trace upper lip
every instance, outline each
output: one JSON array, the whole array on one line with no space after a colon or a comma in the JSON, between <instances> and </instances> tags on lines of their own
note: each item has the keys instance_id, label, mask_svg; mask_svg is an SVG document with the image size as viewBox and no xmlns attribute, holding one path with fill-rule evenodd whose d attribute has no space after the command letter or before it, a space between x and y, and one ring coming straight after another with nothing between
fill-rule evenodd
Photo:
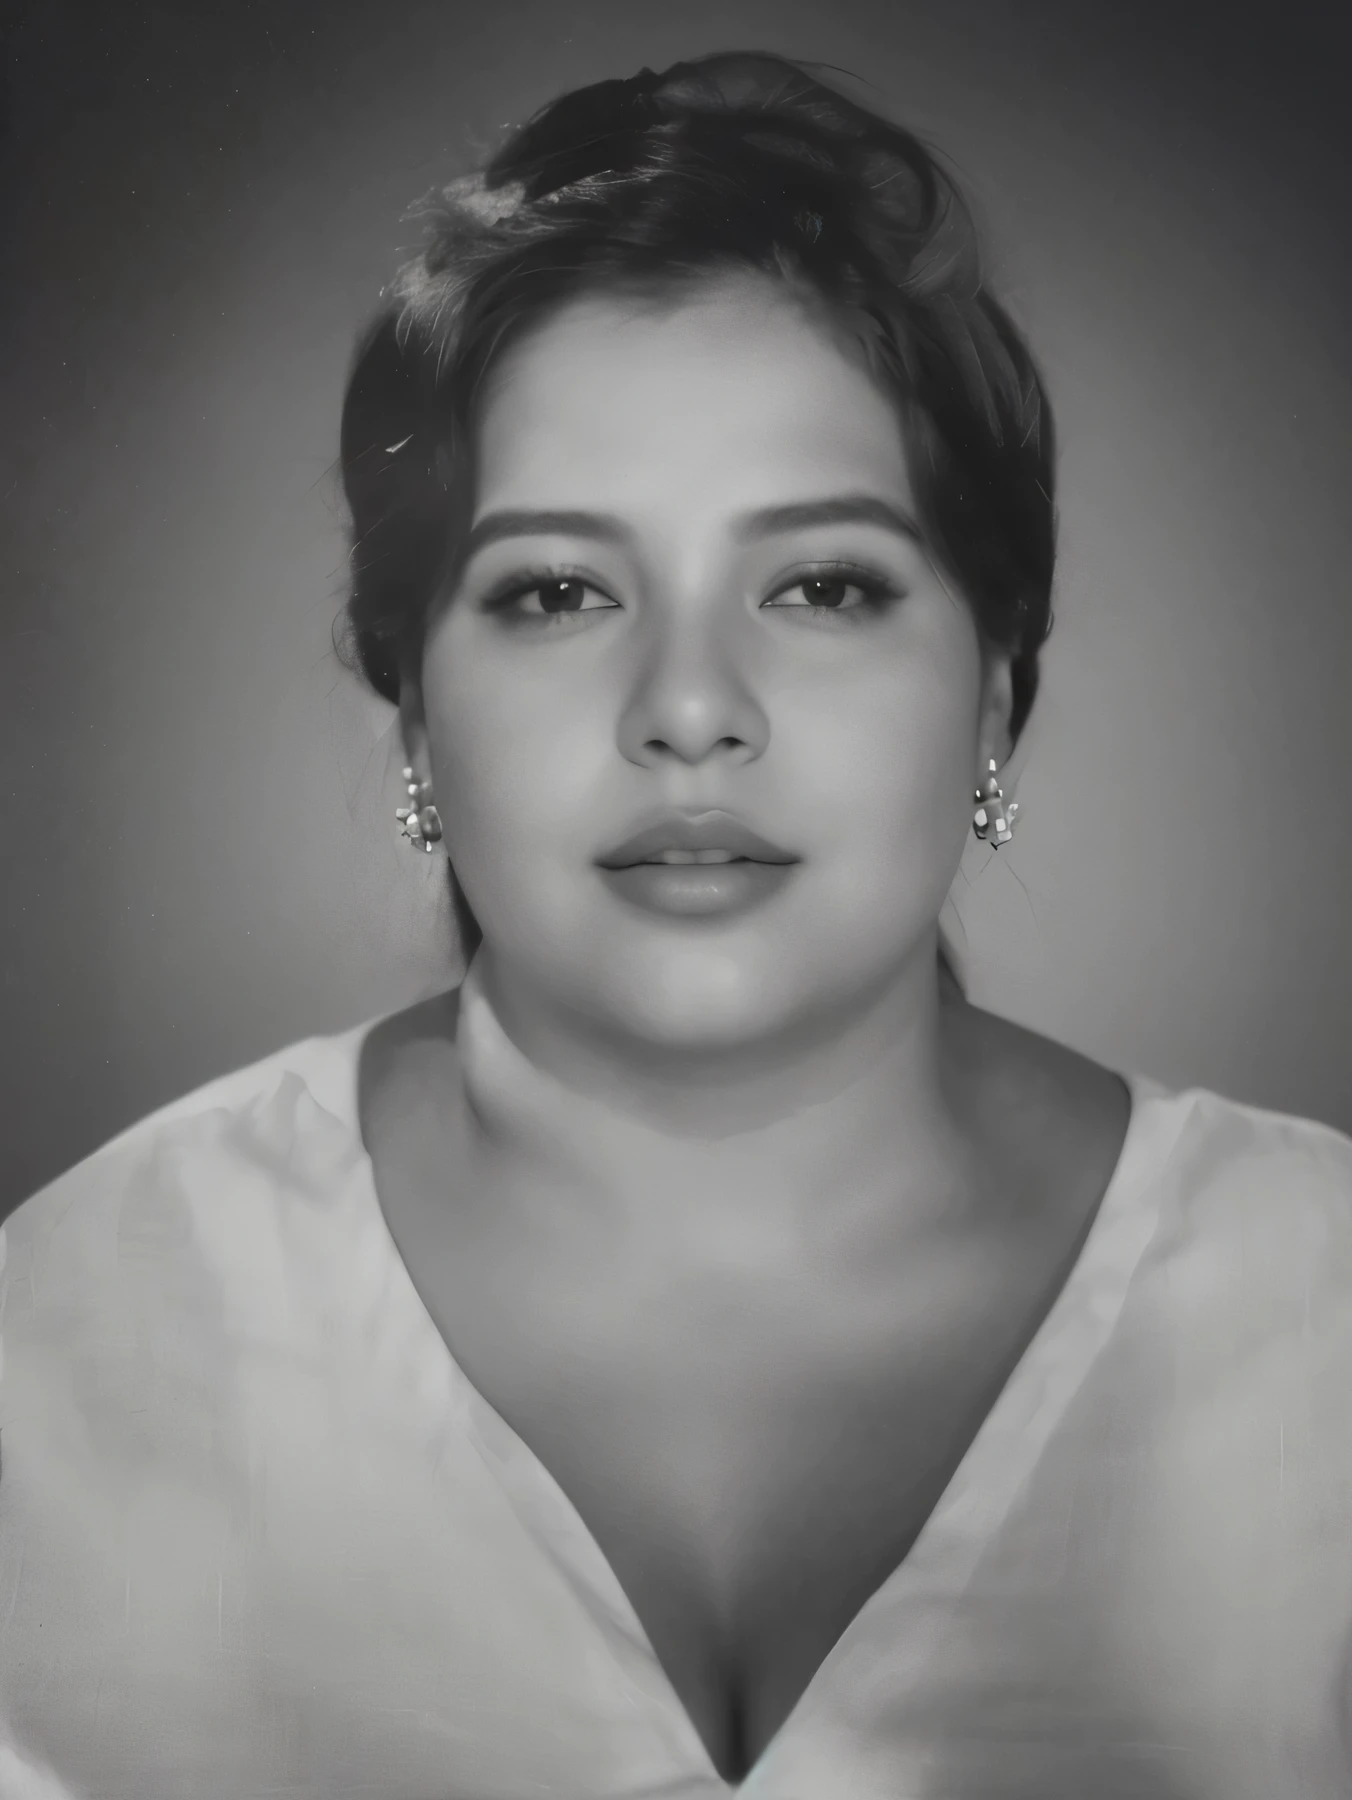
<instances>
[{"instance_id":1,"label":"upper lip","mask_svg":"<svg viewBox=\"0 0 1352 1800\"><path fill-rule=\"evenodd\" d=\"M665 850L724 850L735 856L767 863L791 863L800 860L796 854L767 840L732 815L719 809L696 814L669 810L653 818L597 859L601 867L614 869L631 866L656 856Z\"/></svg>"}]
</instances>

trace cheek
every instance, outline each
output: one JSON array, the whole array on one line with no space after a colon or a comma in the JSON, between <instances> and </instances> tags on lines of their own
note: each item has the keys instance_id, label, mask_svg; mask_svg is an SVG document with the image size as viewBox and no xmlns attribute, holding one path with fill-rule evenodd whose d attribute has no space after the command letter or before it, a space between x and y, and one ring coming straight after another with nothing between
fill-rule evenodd
<instances>
[{"instance_id":1,"label":"cheek","mask_svg":"<svg viewBox=\"0 0 1352 1800\"><path fill-rule=\"evenodd\" d=\"M512 863L546 851L562 837L576 838L578 824L615 754L613 734L601 710L563 682L523 683L519 675L507 680L482 659L456 658L450 647L435 653L430 647L423 675L433 781L452 859L459 849L479 861Z\"/></svg>"},{"instance_id":2,"label":"cheek","mask_svg":"<svg viewBox=\"0 0 1352 1800\"><path fill-rule=\"evenodd\" d=\"M974 760L979 708L979 682L961 662L954 668L857 682L845 704L838 696L810 707L783 734L787 757L793 764L793 783L843 870L883 872L888 880L900 872L912 881L932 869L941 883L951 876L947 864L960 854L967 816L966 805L975 781Z\"/></svg>"}]
</instances>

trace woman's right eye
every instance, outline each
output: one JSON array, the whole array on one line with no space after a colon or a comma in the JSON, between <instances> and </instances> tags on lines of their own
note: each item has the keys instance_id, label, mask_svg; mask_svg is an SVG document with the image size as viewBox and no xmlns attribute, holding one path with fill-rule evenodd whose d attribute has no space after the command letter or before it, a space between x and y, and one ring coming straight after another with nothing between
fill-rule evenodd
<instances>
[{"instance_id":1,"label":"woman's right eye","mask_svg":"<svg viewBox=\"0 0 1352 1800\"><path fill-rule=\"evenodd\" d=\"M616 604L583 578L571 576L546 576L517 581L485 602L488 610L505 612L518 619L554 620L586 612L613 609Z\"/></svg>"}]
</instances>

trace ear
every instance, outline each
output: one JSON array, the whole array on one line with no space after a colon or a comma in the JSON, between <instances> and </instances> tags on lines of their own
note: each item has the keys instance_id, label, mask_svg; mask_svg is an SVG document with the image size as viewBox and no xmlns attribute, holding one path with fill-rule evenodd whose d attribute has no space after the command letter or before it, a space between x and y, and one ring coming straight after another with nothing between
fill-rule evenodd
<instances>
[{"instance_id":1,"label":"ear","mask_svg":"<svg viewBox=\"0 0 1352 1800\"><path fill-rule=\"evenodd\" d=\"M1001 769L1013 754L1014 742L1010 724L1013 706L1011 653L989 648L985 658L977 750L980 768L984 771L991 757Z\"/></svg>"}]
</instances>

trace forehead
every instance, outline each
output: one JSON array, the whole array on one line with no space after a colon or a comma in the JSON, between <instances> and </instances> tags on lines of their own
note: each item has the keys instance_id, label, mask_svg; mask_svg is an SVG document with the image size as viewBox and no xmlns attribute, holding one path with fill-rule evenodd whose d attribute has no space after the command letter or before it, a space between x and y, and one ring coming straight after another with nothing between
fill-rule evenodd
<instances>
[{"instance_id":1,"label":"forehead","mask_svg":"<svg viewBox=\"0 0 1352 1800\"><path fill-rule=\"evenodd\" d=\"M811 313L782 283L751 275L723 278L662 301L596 294L575 300L537 326L501 358L486 388L479 431L479 504L596 502L603 488L608 506L653 512L702 504L719 512L843 490L873 490L906 502L910 495L896 407L827 319Z\"/></svg>"}]
</instances>

